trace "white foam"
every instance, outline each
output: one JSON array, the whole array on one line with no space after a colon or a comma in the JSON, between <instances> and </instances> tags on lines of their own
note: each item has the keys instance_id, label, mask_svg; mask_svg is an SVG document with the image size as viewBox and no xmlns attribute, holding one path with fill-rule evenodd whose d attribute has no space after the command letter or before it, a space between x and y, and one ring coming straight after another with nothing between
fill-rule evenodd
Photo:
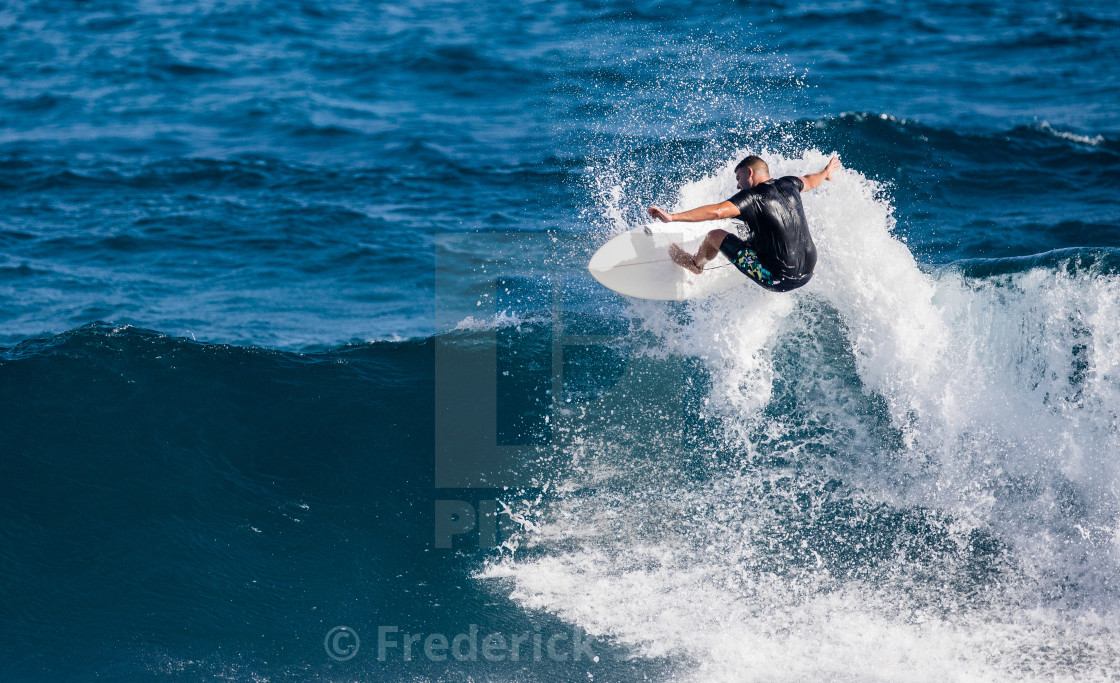
<instances>
[{"instance_id":1,"label":"white foam","mask_svg":"<svg viewBox=\"0 0 1120 683\"><path fill-rule=\"evenodd\" d=\"M513 328L520 331L522 325L534 323L549 322L550 318L543 316L523 316L514 311L503 310L489 316L483 316L477 317L469 315L462 319L453 327L453 331L480 332L486 332L504 329Z\"/></svg>"},{"instance_id":2,"label":"white foam","mask_svg":"<svg viewBox=\"0 0 1120 683\"><path fill-rule=\"evenodd\" d=\"M1120 492L1120 278L1045 268L976 280L952 271L926 275L893 231L892 208L877 184L848 170L803 198L820 256L811 284L789 295L747 287L681 307L649 302L633 304L641 333L655 340L640 355L653 363L696 358L711 375L702 409L682 409L690 423L719 424L724 431L709 455L712 469L703 478L676 464L705 455L694 442L684 451L675 419L640 423L614 416L628 403L648 402L648 395L617 396L616 403L572 411L556 421L572 467L526 545L539 549L534 559L509 558L488 567L482 576L513 580L513 598L532 609L547 610L648 657L671 655L694 663L695 680L1099 680L1118 671ZM794 524L830 524L826 510L838 498L848 505L859 534L891 520L885 509L918 516L929 527L908 537L912 543L849 575L835 574L823 557L839 539L808 536L802 547L784 548ZM677 209L724 199L734 184L731 160L713 176L682 187ZM794 160L766 152L774 177L816 171L828 156L813 150ZM796 416L769 409L777 379L797 384L801 406ZM976 568L977 533L1001 547L997 567ZM867 414L880 405L898 439L875 437ZM843 348L829 350L824 310L836 312ZM831 371L837 352L850 356L859 386ZM777 367L775 357L782 344L801 353L802 365ZM762 445L787 466L760 461ZM834 499L828 482L844 481Z\"/></svg>"},{"instance_id":3,"label":"white foam","mask_svg":"<svg viewBox=\"0 0 1120 683\"><path fill-rule=\"evenodd\" d=\"M1044 131L1059 138L1090 146L1098 146L1106 140L1102 135L1098 135L1090 137L1056 129L1051 126L1048 122L1044 121L1039 124L1039 128Z\"/></svg>"}]
</instances>

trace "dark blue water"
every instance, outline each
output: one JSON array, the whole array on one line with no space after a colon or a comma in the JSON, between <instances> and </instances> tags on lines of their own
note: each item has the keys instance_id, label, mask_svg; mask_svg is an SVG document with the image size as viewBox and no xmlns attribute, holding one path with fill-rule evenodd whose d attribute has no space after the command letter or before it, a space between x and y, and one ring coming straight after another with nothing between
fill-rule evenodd
<instances>
[{"instance_id":1,"label":"dark blue water","mask_svg":"<svg viewBox=\"0 0 1120 683\"><path fill-rule=\"evenodd\" d=\"M12 2L0 7L0 652L11 679L354 680L1103 680L1116 676L1120 627L1120 417L1120 10L1105 2L959 3L927 1L883 3L619 3ZM804 200L822 259L812 286L783 297L748 288L684 305L622 300L584 276L588 255L610 235L644 223L644 208L723 200L735 189L729 168L746 153L762 153L778 175L814 172L835 152L847 170ZM408 633L422 635L411 648L378 645ZM494 632L504 645L485 656L481 641Z\"/></svg>"}]
</instances>

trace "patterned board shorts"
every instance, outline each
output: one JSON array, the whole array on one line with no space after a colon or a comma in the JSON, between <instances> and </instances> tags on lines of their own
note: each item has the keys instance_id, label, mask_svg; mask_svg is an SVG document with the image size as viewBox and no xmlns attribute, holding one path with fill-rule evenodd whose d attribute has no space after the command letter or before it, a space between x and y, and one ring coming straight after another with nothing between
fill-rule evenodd
<instances>
[{"instance_id":1,"label":"patterned board shorts","mask_svg":"<svg viewBox=\"0 0 1120 683\"><path fill-rule=\"evenodd\" d=\"M720 251L742 272L749 278L768 290L775 291L788 291L806 284L811 277L811 273L797 279L775 279L769 270L762 266L759 260L757 252L743 239L732 233L728 233L720 246Z\"/></svg>"}]
</instances>

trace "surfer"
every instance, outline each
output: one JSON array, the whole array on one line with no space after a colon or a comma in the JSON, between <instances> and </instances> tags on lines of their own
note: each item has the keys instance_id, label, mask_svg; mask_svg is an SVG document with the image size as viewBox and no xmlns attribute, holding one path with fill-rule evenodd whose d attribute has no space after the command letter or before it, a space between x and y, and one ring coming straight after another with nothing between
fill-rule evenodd
<instances>
[{"instance_id":1,"label":"surfer","mask_svg":"<svg viewBox=\"0 0 1120 683\"><path fill-rule=\"evenodd\" d=\"M787 176L775 180L770 177L768 166L759 156L747 156L735 168L738 192L726 201L673 214L655 206L648 209L649 215L664 222L695 222L739 217L748 230L746 239L721 229L711 230L694 256L675 243L670 245L669 252L674 262L695 274L701 274L705 265L721 252L746 276L768 290L782 292L802 286L810 280L817 260L817 255L799 194L818 187L824 180L831 180L840 166L839 158L833 157L821 172L804 176Z\"/></svg>"}]
</instances>

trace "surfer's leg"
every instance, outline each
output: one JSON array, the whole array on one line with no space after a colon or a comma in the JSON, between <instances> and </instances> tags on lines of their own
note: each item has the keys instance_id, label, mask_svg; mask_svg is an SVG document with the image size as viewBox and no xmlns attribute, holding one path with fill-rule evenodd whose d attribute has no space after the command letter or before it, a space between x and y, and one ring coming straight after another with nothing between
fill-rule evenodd
<instances>
[{"instance_id":1,"label":"surfer's leg","mask_svg":"<svg viewBox=\"0 0 1120 683\"><path fill-rule=\"evenodd\" d=\"M729 233L721 229L712 229L707 235L693 260L697 267L703 269L704 265L712 260L719 253L721 245Z\"/></svg>"},{"instance_id":2,"label":"surfer's leg","mask_svg":"<svg viewBox=\"0 0 1120 683\"><path fill-rule=\"evenodd\" d=\"M695 257L675 243L671 244L669 248L669 254L674 262L695 274L700 274L703 270L704 265L713 259L719 251L720 247L728 233L720 229L716 229L709 232L700 246Z\"/></svg>"},{"instance_id":3,"label":"surfer's leg","mask_svg":"<svg viewBox=\"0 0 1120 683\"><path fill-rule=\"evenodd\" d=\"M693 255L686 251L677 244L671 243L668 250L671 258L676 264L686 269L695 274L701 274L703 269L696 265Z\"/></svg>"}]
</instances>

